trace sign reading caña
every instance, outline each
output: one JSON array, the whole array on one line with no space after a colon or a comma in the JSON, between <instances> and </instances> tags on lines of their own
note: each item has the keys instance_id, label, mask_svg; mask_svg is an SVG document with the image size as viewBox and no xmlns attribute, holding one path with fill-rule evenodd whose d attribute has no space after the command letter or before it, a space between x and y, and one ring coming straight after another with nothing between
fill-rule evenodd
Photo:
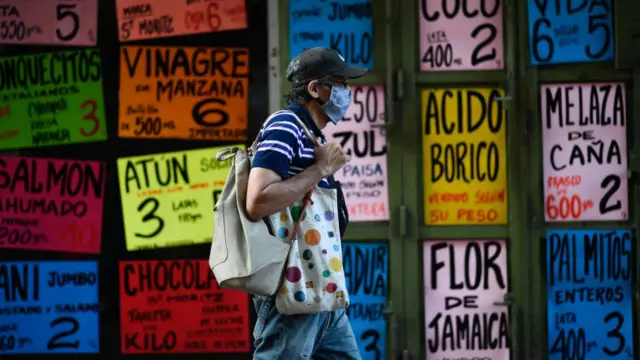
<instances>
[{"instance_id":1,"label":"sign reading ca\u00f1a","mask_svg":"<svg viewBox=\"0 0 640 360\"><path fill-rule=\"evenodd\" d=\"M52 261L50 262L0 262L0 357L4 354L48 354L99 353L99 310L97 261Z\"/></svg>"},{"instance_id":2,"label":"sign reading ca\u00f1a","mask_svg":"<svg viewBox=\"0 0 640 360\"><path fill-rule=\"evenodd\" d=\"M74 160L58 160L20 157L0 157L0 248L12 248L89 253L100 253L104 191L106 172L104 164L96 162L89 162Z\"/></svg>"},{"instance_id":3,"label":"sign reading ca\u00f1a","mask_svg":"<svg viewBox=\"0 0 640 360\"><path fill-rule=\"evenodd\" d=\"M628 215L627 161L625 88L623 83L596 83L592 84L565 84L543 85L540 92L543 133L544 178L545 200L545 220L552 221L626 220Z\"/></svg>"},{"instance_id":4,"label":"sign reading ca\u00f1a","mask_svg":"<svg viewBox=\"0 0 640 360\"><path fill-rule=\"evenodd\" d=\"M373 9L371 0L364 0L351 2L306 0L289 0L289 33L290 55L291 59L307 48L316 47L327 47L338 51L344 58L346 62L352 65L372 68L374 63L373 58Z\"/></svg>"},{"instance_id":5,"label":"sign reading ca\u00f1a","mask_svg":"<svg viewBox=\"0 0 640 360\"><path fill-rule=\"evenodd\" d=\"M352 160L341 169L335 176L342 184L351 220L356 221L377 221L389 219L388 206L387 157L386 139L382 134L380 129L373 126L384 124L385 108L384 89L382 85L360 86L352 87L353 103L343 120L336 126L331 125L324 129L327 139L337 142L352 156Z\"/></svg>"},{"instance_id":6,"label":"sign reading ca\u00f1a","mask_svg":"<svg viewBox=\"0 0 640 360\"><path fill-rule=\"evenodd\" d=\"M222 31L243 29L247 27L247 18L245 4L245 0L212 0L202 1L198 0L164 1L116 0L119 34L120 41L126 41L159 38Z\"/></svg>"},{"instance_id":7,"label":"sign reading ca\u00f1a","mask_svg":"<svg viewBox=\"0 0 640 360\"><path fill-rule=\"evenodd\" d=\"M215 203L220 195L230 169L232 160L218 162L215 158L216 153L226 147L210 148L170 153L156 154L118 159L118 171L127 248L129 251L142 249L177 246L211 242L214 226L212 213ZM235 145L243 149L244 145Z\"/></svg>"},{"instance_id":8,"label":"sign reading ca\u00f1a","mask_svg":"<svg viewBox=\"0 0 640 360\"><path fill-rule=\"evenodd\" d=\"M102 82L100 54L97 49L82 50L15 57L0 58L0 150L99 141L107 138L102 91Z\"/></svg>"},{"instance_id":9,"label":"sign reading ca\u00f1a","mask_svg":"<svg viewBox=\"0 0 640 360\"><path fill-rule=\"evenodd\" d=\"M633 254L631 234L628 230L588 230L584 231L548 231L547 236L547 296L548 326L548 351L550 360L574 359L579 360L634 359L634 348L633 325L634 320L632 286L632 260Z\"/></svg>"},{"instance_id":10,"label":"sign reading ca\u00f1a","mask_svg":"<svg viewBox=\"0 0 640 360\"><path fill-rule=\"evenodd\" d=\"M488 240L486 241L429 241L424 244L425 315L427 358L437 360L460 359L471 359L508 360L510 356L508 307L495 305L494 302L501 302L508 291L507 260L507 252L506 243L501 240Z\"/></svg>"},{"instance_id":11,"label":"sign reading ca\u00f1a","mask_svg":"<svg viewBox=\"0 0 640 360\"><path fill-rule=\"evenodd\" d=\"M89 46L96 45L97 35L97 0L2 0L0 4L0 44L45 44Z\"/></svg>"},{"instance_id":12,"label":"sign reading ca\u00f1a","mask_svg":"<svg viewBox=\"0 0 640 360\"><path fill-rule=\"evenodd\" d=\"M196 48L168 47L122 47L121 52L121 65L119 133L121 137L165 138L178 138L198 140L247 140L249 53L247 48Z\"/></svg>"},{"instance_id":13,"label":"sign reading ca\u00f1a","mask_svg":"<svg viewBox=\"0 0 640 360\"><path fill-rule=\"evenodd\" d=\"M584 62L612 60L614 56L614 35L612 15L612 0L528 0L529 25L531 60L533 64L551 64L577 62Z\"/></svg>"},{"instance_id":14,"label":"sign reading ca\u00f1a","mask_svg":"<svg viewBox=\"0 0 640 360\"><path fill-rule=\"evenodd\" d=\"M388 245L384 243L343 243L343 256L344 272L351 301L347 311L354 334L363 360L381 360L385 358L386 350L386 323L384 311L387 303L389 269L388 268Z\"/></svg>"},{"instance_id":15,"label":"sign reading ca\u00f1a","mask_svg":"<svg viewBox=\"0 0 640 360\"><path fill-rule=\"evenodd\" d=\"M503 69L503 7L502 0L467 1L463 0L420 0L420 35L421 71L475 70Z\"/></svg>"},{"instance_id":16,"label":"sign reading ca\u00f1a","mask_svg":"<svg viewBox=\"0 0 640 360\"><path fill-rule=\"evenodd\" d=\"M500 89L445 89L441 90L424 90L422 97L424 191L425 223L431 225L480 224L503 224L507 223L506 128L506 116L502 99L504 92Z\"/></svg>"},{"instance_id":17,"label":"sign reading ca\u00f1a","mask_svg":"<svg viewBox=\"0 0 640 360\"><path fill-rule=\"evenodd\" d=\"M250 325L249 312L249 297L245 293L219 288L206 260L161 260L159 261L130 261L120 262L120 298L121 350L125 354L160 353L201 353L224 352L231 353L246 352L250 351L249 329Z\"/></svg>"}]
</instances>

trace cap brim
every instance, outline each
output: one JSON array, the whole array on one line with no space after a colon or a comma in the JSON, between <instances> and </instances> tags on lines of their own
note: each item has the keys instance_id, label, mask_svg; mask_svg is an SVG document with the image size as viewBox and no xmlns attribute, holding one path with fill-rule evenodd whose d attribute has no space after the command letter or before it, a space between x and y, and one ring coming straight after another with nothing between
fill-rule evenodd
<instances>
[{"instance_id":1,"label":"cap brim","mask_svg":"<svg viewBox=\"0 0 640 360\"><path fill-rule=\"evenodd\" d=\"M347 66L342 69L341 70L336 72L335 75L339 76L343 76L347 78L352 79L358 78L362 76L367 73L368 69L367 68Z\"/></svg>"}]
</instances>

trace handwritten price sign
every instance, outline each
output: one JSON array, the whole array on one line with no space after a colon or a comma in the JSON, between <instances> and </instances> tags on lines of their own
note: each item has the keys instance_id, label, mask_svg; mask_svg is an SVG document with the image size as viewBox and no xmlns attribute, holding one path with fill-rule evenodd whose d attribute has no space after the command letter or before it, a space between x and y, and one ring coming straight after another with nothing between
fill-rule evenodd
<instances>
[{"instance_id":1,"label":"handwritten price sign","mask_svg":"<svg viewBox=\"0 0 640 360\"><path fill-rule=\"evenodd\" d=\"M574 221L627 220L628 214L627 163L625 85L621 83L594 83L592 84L565 84L543 85L540 92L543 133L545 212L545 221Z\"/></svg>"},{"instance_id":2,"label":"handwritten price sign","mask_svg":"<svg viewBox=\"0 0 640 360\"><path fill-rule=\"evenodd\" d=\"M245 0L203 1L163 1L141 2L137 0L116 0L119 34L120 41L126 41L159 38L242 29L247 28L247 18L245 4Z\"/></svg>"},{"instance_id":3,"label":"handwritten price sign","mask_svg":"<svg viewBox=\"0 0 640 360\"><path fill-rule=\"evenodd\" d=\"M0 84L0 150L33 147L47 146L99 141L107 139L102 91L102 80L100 54L97 49L82 50L15 57L0 58L0 78L4 79Z\"/></svg>"},{"instance_id":4,"label":"handwritten price sign","mask_svg":"<svg viewBox=\"0 0 640 360\"><path fill-rule=\"evenodd\" d=\"M0 0L0 44L43 44L89 46L96 45L97 35L97 0Z\"/></svg>"}]
</instances>

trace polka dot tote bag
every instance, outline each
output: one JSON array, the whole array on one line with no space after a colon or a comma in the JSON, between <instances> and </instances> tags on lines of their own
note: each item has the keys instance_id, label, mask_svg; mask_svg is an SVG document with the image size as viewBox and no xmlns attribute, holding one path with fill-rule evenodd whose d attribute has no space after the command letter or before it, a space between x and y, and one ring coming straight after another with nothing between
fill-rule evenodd
<instances>
[{"instance_id":1,"label":"polka dot tote bag","mask_svg":"<svg viewBox=\"0 0 640 360\"><path fill-rule=\"evenodd\" d=\"M349 299L342 262L342 250L339 227L337 193L335 189L316 188L301 200L283 211L269 217L277 238L291 244L281 287L276 296L276 307L281 314L305 314L331 311L349 306Z\"/></svg>"}]
</instances>

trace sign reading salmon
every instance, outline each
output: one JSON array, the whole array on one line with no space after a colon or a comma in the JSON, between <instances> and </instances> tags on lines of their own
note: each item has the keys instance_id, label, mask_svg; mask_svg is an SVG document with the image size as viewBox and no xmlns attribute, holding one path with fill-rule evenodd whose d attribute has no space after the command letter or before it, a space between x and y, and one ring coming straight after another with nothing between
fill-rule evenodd
<instances>
[{"instance_id":1,"label":"sign reading salmon","mask_svg":"<svg viewBox=\"0 0 640 360\"><path fill-rule=\"evenodd\" d=\"M197 140L247 140L249 57L248 49L242 48L126 47L122 47L121 54L119 133L120 137L151 138L175 138Z\"/></svg>"}]
</instances>

